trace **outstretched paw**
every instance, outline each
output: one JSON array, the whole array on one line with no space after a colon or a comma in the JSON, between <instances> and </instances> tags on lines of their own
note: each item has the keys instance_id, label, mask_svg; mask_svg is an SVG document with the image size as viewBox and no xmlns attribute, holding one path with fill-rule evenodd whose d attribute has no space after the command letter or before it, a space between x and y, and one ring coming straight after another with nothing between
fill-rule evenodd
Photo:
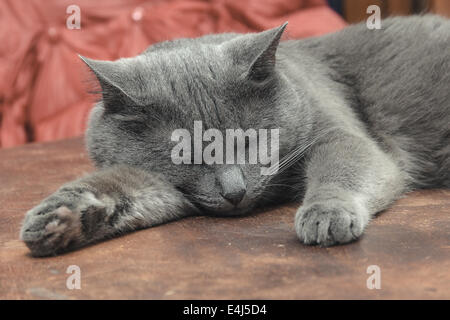
<instances>
[{"instance_id":1,"label":"outstretched paw","mask_svg":"<svg viewBox=\"0 0 450 320\"><path fill-rule=\"evenodd\" d=\"M100 225L99 220L104 220L106 215L106 207L104 203L96 198L90 191L76 192L65 191L63 192L58 192L45 200L39 205L27 212L20 234L21 238L29 248L33 256L46 256L56 254L64 251L72 247L82 245L86 240L86 234L93 231L94 226Z\"/></svg>"},{"instance_id":2,"label":"outstretched paw","mask_svg":"<svg viewBox=\"0 0 450 320\"><path fill-rule=\"evenodd\" d=\"M295 227L297 235L302 242L309 245L333 246L332 245L347 243L357 239L361 236L368 221L367 214L364 208L355 205L350 202L339 201L337 200L316 203L302 207L297 212L295 220Z\"/></svg>"}]
</instances>

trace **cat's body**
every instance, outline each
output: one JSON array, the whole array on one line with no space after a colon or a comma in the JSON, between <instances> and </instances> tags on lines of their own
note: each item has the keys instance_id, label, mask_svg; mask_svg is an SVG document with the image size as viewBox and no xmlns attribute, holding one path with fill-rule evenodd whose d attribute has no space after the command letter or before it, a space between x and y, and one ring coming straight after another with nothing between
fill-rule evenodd
<instances>
[{"instance_id":1,"label":"cat's body","mask_svg":"<svg viewBox=\"0 0 450 320\"><path fill-rule=\"evenodd\" d=\"M369 136L375 140L383 150L393 157L399 167L408 173L413 187L450 187L449 183L450 161L449 157L450 147L449 129L450 125L449 95L450 89L450 29L449 21L433 16L418 17L389 19L383 22L383 32L376 32L360 26L347 28L343 32L300 43L310 55L319 60L328 67L326 76L344 85L337 90L344 96L346 106L350 106L366 129Z\"/></svg>"},{"instance_id":2,"label":"cat's body","mask_svg":"<svg viewBox=\"0 0 450 320\"><path fill-rule=\"evenodd\" d=\"M35 255L47 255L77 247L118 234L203 212L218 215L242 214L269 203L303 198L303 203L296 215L295 228L301 241L308 244L330 245L349 242L359 237L371 218L408 190L427 187L450 187L450 21L434 16L386 19L381 30L369 30L361 24L324 37L278 42L285 26L257 34L241 35L233 34L211 35L196 39L185 39L153 45L135 59L123 59L116 62L102 62L84 59L97 76L102 87L103 99L92 111L87 138L88 151L100 170L89 176L68 184L27 213L21 236ZM179 127L192 130L194 120L201 120L205 127L219 129L280 128L280 171L270 178L260 176L260 165L176 165L170 161L171 132Z\"/></svg>"}]
</instances>

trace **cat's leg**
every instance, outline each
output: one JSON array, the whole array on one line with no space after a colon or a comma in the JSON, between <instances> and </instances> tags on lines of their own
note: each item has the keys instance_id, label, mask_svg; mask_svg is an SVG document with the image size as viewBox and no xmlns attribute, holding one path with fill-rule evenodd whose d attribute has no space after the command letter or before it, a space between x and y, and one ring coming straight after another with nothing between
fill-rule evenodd
<instances>
[{"instance_id":1,"label":"cat's leg","mask_svg":"<svg viewBox=\"0 0 450 320\"><path fill-rule=\"evenodd\" d=\"M95 172L90 175L65 185L34 208L27 212L21 231L21 238L27 245L34 256L41 256L50 255L80 247L93 242L138 229L152 226L183 217L195 213L195 208L185 199L183 195L170 184L161 179L159 175L151 174L141 170L125 166L117 166Z\"/></svg>"},{"instance_id":2,"label":"cat's leg","mask_svg":"<svg viewBox=\"0 0 450 320\"><path fill-rule=\"evenodd\" d=\"M355 136L343 133L336 133L326 142L321 142L311 150L306 169L306 191L303 203L296 215L295 226L298 237L304 244L316 244L327 246L349 242L360 237L370 220L374 215L388 206L405 191L405 177L391 158L379 148L377 144L368 138Z\"/></svg>"}]
</instances>

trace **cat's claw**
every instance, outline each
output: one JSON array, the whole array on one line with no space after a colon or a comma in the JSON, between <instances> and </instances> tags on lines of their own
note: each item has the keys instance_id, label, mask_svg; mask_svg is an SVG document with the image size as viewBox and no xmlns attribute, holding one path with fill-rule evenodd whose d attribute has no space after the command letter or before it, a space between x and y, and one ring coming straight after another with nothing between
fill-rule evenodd
<instances>
[{"instance_id":1,"label":"cat's claw","mask_svg":"<svg viewBox=\"0 0 450 320\"><path fill-rule=\"evenodd\" d=\"M314 245L329 246L351 242L359 238L362 234L367 223L362 217L364 216L353 206L344 202L336 201L329 201L331 202L317 203L299 209L296 215L295 222L295 227L297 235L302 242L309 245Z\"/></svg>"}]
</instances>

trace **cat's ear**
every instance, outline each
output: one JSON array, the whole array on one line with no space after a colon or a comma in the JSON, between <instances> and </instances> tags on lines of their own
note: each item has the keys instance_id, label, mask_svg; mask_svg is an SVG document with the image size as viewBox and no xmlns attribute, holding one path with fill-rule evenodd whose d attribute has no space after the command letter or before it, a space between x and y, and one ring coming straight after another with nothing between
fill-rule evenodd
<instances>
[{"instance_id":1,"label":"cat's ear","mask_svg":"<svg viewBox=\"0 0 450 320\"><path fill-rule=\"evenodd\" d=\"M98 80L101 87L101 90L104 106L112 111L116 111L118 109L131 104L139 104L138 100L131 95L128 91L126 86L130 86L130 80L128 76L127 65L120 61L103 61L90 59L79 55L80 59L90 68Z\"/></svg>"},{"instance_id":2,"label":"cat's ear","mask_svg":"<svg viewBox=\"0 0 450 320\"><path fill-rule=\"evenodd\" d=\"M276 52L282 35L287 25L286 21L282 26L263 32L258 35L256 39L257 42L261 42L263 49L257 57L252 63L250 69L249 67L248 76L249 78L255 81L263 81L272 73L275 68L276 60Z\"/></svg>"},{"instance_id":3,"label":"cat's ear","mask_svg":"<svg viewBox=\"0 0 450 320\"><path fill-rule=\"evenodd\" d=\"M247 35L236 39L234 44L235 48L235 58L240 61L244 61L248 66L247 77L254 81L261 82L268 78L274 72L276 61L276 53L280 40L288 22L285 22L284 24L276 28L264 31L259 33Z\"/></svg>"}]
</instances>

